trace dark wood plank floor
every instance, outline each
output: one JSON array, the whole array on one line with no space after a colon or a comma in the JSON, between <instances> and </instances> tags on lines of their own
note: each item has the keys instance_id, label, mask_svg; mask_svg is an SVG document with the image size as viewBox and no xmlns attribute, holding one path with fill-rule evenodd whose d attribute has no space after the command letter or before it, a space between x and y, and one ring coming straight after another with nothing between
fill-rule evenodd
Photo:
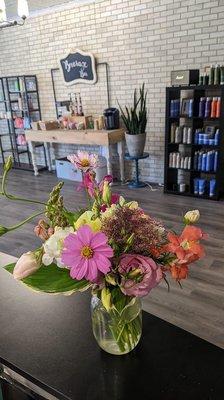
<instances>
[{"instance_id":1,"label":"dark wood plank floor","mask_svg":"<svg viewBox=\"0 0 224 400\"><path fill-rule=\"evenodd\" d=\"M162 284L143 300L144 309L217 345L224 348L224 242L224 202L216 202L168 195L164 195L161 189L153 193L148 189L130 190L125 186L114 186L114 191L121 193L124 197L135 199L150 214L164 221L168 228L181 229L181 217L187 210L199 208L201 215L201 225L204 230L209 233L209 238L206 243L206 258L194 265L191 269L190 278L184 282L182 291L174 282L171 286L171 293L167 292L166 286ZM46 172L37 177L33 177L32 173L12 170L9 186L11 192L41 200L46 200L50 190L57 182L55 175ZM21 229L0 238L0 251L18 256L28 249L34 249L39 245L39 241L32 233L34 223L29 223ZM33 205L25 205L21 203L9 202L0 197L0 224L9 226L14 224L40 208ZM74 183L66 181L63 191L66 205L71 209L85 205L85 197L81 192L77 192Z\"/></svg>"}]
</instances>

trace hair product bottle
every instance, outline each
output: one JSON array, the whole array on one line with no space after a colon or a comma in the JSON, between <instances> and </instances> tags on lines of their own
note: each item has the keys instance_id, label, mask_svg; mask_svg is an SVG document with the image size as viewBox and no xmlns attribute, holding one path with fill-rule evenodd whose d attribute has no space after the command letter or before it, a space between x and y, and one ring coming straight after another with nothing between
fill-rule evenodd
<instances>
[{"instance_id":1,"label":"hair product bottle","mask_svg":"<svg viewBox=\"0 0 224 400\"><path fill-rule=\"evenodd\" d=\"M211 105L211 118L216 118L217 106L217 97L213 97Z\"/></svg>"},{"instance_id":2,"label":"hair product bottle","mask_svg":"<svg viewBox=\"0 0 224 400\"><path fill-rule=\"evenodd\" d=\"M216 118L219 118L221 115L221 97L219 97L217 98L216 111Z\"/></svg>"},{"instance_id":3,"label":"hair product bottle","mask_svg":"<svg viewBox=\"0 0 224 400\"><path fill-rule=\"evenodd\" d=\"M214 68L215 70L214 65L212 65L210 66L209 77L209 85L213 85L214 83Z\"/></svg>"}]
</instances>

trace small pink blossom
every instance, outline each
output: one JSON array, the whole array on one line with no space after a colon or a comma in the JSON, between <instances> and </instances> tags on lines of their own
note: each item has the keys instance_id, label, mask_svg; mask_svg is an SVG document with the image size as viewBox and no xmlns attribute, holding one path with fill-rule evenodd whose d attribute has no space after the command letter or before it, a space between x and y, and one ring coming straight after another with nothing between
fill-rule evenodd
<instances>
[{"instance_id":1,"label":"small pink blossom","mask_svg":"<svg viewBox=\"0 0 224 400\"><path fill-rule=\"evenodd\" d=\"M93 171L89 171L85 173L83 173L83 179L77 190L79 191L83 189L86 189L89 195L89 196L93 198L95 194L95 189L99 188L98 187L97 184L95 180L95 174Z\"/></svg>"},{"instance_id":2,"label":"small pink blossom","mask_svg":"<svg viewBox=\"0 0 224 400\"><path fill-rule=\"evenodd\" d=\"M150 291L152 289L158 285L163 277L161 268L153 261L153 259L145 256L130 254L125 254L121 257L118 269L121 275L121 289L124 294L130 296L142 297L147 295Z\"/></svg>"},{"instance_id":3,"label":"small pink blossom","mask_svg":"<svg viewBox=\"0 0 224 400\"><path fill-rule=\"evenodd\" d=\"M78 151L77 154L69 155L67 158L70 162L76 166L77 168L83 172L88 172L86 171L92 170L98 167L99 165L99 160L97 155L95 154L89 154L88 152L82 151Z\"/></svg>"},{"instance_id":4,"label":"small pink blossom","mask_svg":"<svg viewBox=\"0 0 224 400\"><path fill-rule=\"evenodd\" d=\"M110 271L111 265L110 257L113 257L113 249L108 244L108 239L106 235L101 232L93 232L88 225L84 225L77 230L76 234L69 234L64 241L64 249L62 253L62 260L63 264L70 268L70 276L74 279L80 280L84 278L93 283L99 281L101 274L106 274Z\"/></svg>"}]
</instances>

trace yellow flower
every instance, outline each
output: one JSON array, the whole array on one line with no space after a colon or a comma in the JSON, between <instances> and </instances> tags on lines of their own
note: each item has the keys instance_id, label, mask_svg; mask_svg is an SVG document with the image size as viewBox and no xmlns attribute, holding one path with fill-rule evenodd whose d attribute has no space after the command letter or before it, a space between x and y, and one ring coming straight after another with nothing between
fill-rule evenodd
<instances>
[{"instance_id":1,"label":"yellow flower","mask_svg":"<svg viewBox=\"0 0 224 400\"><path fill-rule=\"evenodd\" d=\"M200 214L199 210L190 210L192 211L188 211L184 216L184 222L187 224L191 224L195 223L199 220L200 216Z\"/></svg>"},{"instance_id":2,"label":"yellow flower","mask_svg":"<svg viewBox=\"0 0 224 400\"><path fill-rule=\"evenodd\" d=\"M125 198L122 196L120 196L119 199L119 204L121 207L125 206L130 208L131 209L135 209L139 208L139 206L137 202L135 201L126 202Z\"/></svg>"},{"instance_id":3,"label":"yellow flower","mask_svg":"<svg viewBox=\"0 0 224 400\"><path fill-rule=\"evenodd\" d=\"M95 232L96 232L100 231L101 227L101 222L99 218L93 219L92 218L94 217L94 213L91 211L86 211L81 215L75 223L75 229L78 230L81 226L86 225L90 226L91 229Z\"/></svg>"},{"instance_id":4,"label":"yellow flower","mask_svg":"<svg viewBox=\"0 0 224 400\"><path fill-rule=\"evenodd\" d=\"M126 203L126 206L130 208L131 209L135 209L139 208L139 206L137 202L136 201L133 201Z\"/></svg>"}]
</instances>

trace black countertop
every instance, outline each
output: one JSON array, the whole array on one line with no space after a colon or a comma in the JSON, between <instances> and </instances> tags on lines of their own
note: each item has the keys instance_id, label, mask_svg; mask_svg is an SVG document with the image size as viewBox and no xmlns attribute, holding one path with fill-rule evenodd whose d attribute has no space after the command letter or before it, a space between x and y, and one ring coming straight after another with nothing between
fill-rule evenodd
<instances>
[{"instance_id":1,"label":"black countertop","mask_svg":"<svg viewBox=\"0 0 224 400\"><path fill-rule=\"evenodd\" d=\"M61 400L130 400L134 399L149 400L224 400L224 351L213 345L150 314L143 312L143 338L135 350L126 356L112 356L100 350L92 335L90 315L90 296L86 293L76 294L69 297L40 294L30 291L20 283L15 281L10 274L0 268L0 362L8 366L23 376L55 396Z\"/></svg>"}]
</instances>

